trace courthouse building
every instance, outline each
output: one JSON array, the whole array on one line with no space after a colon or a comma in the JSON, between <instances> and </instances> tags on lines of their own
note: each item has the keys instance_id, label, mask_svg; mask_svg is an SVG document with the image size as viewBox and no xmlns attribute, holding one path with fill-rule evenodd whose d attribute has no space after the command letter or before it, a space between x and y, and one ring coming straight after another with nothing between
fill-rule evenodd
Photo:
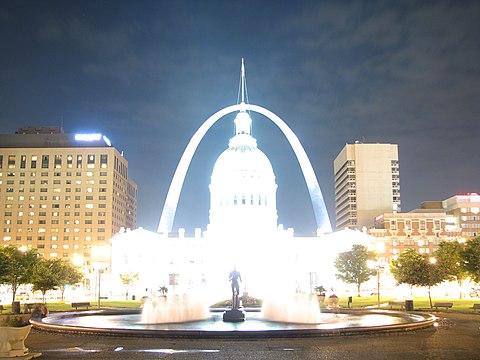
<instances>
[{"instance_id":1,"label":"courthouse building","mask_svg":"<svg viewBox=\"0 0 480 360\"><path fill-rule=\"evenodd\" d=\"M92 273L96 259L95 249L109 248L111 237L122 228L136 228L137 212L137 186L128 174L128 161L110 142L108 138L100 134L65 134L60 127L20 128L15 134L0 135L0 201L1 240L4 246L10 244L18 247L37 249L39 254L46 258L61 258L82 266L87 276Z\"/></svg>"}]
</instances>

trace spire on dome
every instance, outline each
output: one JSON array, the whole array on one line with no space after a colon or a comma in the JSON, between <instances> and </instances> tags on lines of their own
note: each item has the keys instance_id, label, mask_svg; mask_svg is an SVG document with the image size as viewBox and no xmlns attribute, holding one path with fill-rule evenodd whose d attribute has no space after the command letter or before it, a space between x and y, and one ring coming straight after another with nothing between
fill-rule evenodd
<instances>
[{"instance_id":1,"label":"spire on dome","mask_svg":"<svg viewBox=\"0 0 480 360\"><path fill-rule=\"evenodd\" d=\"M241 103L245 103L244 99L245 95L245 73L244 58L242 58L241 69Z\"/></svg>"},{"instance_id":2,"label":"spire on dome","mask_svg":"<svg viewBox=\"0 0 480 360\"><path fill-rule=\"evenodd\" d=\"M250 116L246 111L246 110L243 106L239 112L238 112L234 121L235 123L235 132L238 136L238 134L246 134L250 135L251 131L251 124L252 122ZM241 99L240 105L245 105L245 97L248 103L248 95L246 89L246 82L245 71L244 58L242 58L241 67L241 71L240 94L240 101Z\"/></svg>"},{"instance_id":3,"label":"spire on dome","mask_svg":"<svg viewBox=\"0 0 480 360\"><path fill-rule=\"evenodd\" d=\"M242 58L241 65L241 76L239 86L237 101L237 104L242 105L248 103L248 94L246 82L245 69L244 58Z\"/></svg>"}]
</instances>

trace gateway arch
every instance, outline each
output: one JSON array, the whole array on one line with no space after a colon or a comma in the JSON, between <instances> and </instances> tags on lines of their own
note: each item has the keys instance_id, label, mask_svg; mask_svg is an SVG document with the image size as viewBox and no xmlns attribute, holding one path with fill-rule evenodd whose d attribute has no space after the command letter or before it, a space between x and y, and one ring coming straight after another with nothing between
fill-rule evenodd
<instances>
[{"instance_id":1,"label":"gateway arch","mask_svg":"<svg viewBox=\"0 0 480 360\"><path fill-rule=\"evenodd\" d=\"M236 111L247 110L259 113L265 116L278 126L287 139L295 154L299 163L310 195L318 230L325 233L332 232L331 226L322 193L312 166L304 149L297 137L284 121L272 112L260 106L242 103L226 107L209 117L200 127L192 137L182 156L174 174L166 199L159 223L158 232L165 234L172 232L173 224L176 211L180 195L187 172L192 159L199 144L207 132L218 120L226 115Z\"/></svg>"}]
</instances>

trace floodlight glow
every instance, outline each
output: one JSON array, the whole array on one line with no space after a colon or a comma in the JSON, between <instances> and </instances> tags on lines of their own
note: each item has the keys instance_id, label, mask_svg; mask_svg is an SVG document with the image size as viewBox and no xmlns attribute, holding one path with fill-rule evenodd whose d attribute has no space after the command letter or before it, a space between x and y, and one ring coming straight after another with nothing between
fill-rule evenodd
<instances>
[{"instance_id":1,"label":"floodlight glow","mask_svg":"<svg viewBox=\"0 0 480 360\"><path fill-rule=\"evenodd\" d=\"M109 146L111 146L111 141L105 136L103 136L103 139L105 143Z\"/></svg>"},{"instance_id":2,"label":"floodlight glow","mask_svg":"<svg viewBox=\"0 0 480 360\"><path fill-rule=\"evenodd\" d=\"M96 133L88 133L84 134L75 134L75 140L78 141L98 141L102 138L102 134Z\"/></svg>"}]
</instances>

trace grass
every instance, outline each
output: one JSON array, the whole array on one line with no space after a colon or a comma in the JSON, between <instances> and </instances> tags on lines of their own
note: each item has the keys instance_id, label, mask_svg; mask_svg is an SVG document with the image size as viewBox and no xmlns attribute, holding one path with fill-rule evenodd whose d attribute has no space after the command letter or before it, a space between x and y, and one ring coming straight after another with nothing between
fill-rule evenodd
<instances>
[{"instance_id":1,"label":"grass","mask_svg":"<svg viewBox=\"0 0 480 360\"><path fill-rule=\"evenodd\" d=\"M453 302L453 307L447 311L469 312L473 313L473 303L480 303L480 298L476 299L461 299L449 297L432 297L432 305L436 302ZM141 300L101 300L101 309L115 308L120 309L141 308ZM364 296L360 297L352 296L352 302L349 307L356 308L377 307L377 296ZM55 302L47 302L46 305L50 312L57 312L70 311L74 310L71 305L70 301L57 301ZM423 297L413 296L414 310L424 310L431 311L428 297ZM341 308L348 308L348 296L341 296L339 299L339 304ZM381 304L385 304L396 299L395 297L381 296ZM3 314L7 314L11 313L11 304L3 304L4 309ZM92 309L97 309L97 301L91 301ZM326 308L328 301L328 296L321 306ZM21 304L21 311L23 311L23 304ZM393 309L399 309L399 307L393 307ZM390 310L390 307L385 308Z\"/></svg>"},{"instance_id":2,"label":"grass","mask_svg":"<svg viewBox=\"0 0 480 360\"><path fill-rule=\"evenodd\" d=\"M352 296L352 302L349 307L359 308L372 307L378 305L378 299L376 295L374 296L363 296L359 297L355 296ZM340 307L344 308L348 307L348 297L339 297L339 303ZM393 297L381 296L381 303L386 303L386 302L395 300L395 298ZM326 298L324 303L328 303L328 298Z\"/></svg>"},{"instance_id":3,"label":"grass","mask_svg":"<svg viewBox=\"0 0 480 360\"><path fill-rule=\"evenodd\" d=\"M141 304L141 300L101 300L100 307L102 309L110 308L123 309L136 308L140 308ZM57 301L53 302L47 301L46 306L50 312L57 312L70 311L75 310L71 305L71 301ZM10 302L9 304L3 304L4 309L4 313L11 313L12 309ZM88 309L97 309L98 301L89 301L92 306ZM20 307L20 308L23 313L23 302ZM86 310L86 308L81 308L82 310ZM41 302L40 300L35 302Z\"/></svg>"}]
</instances>

